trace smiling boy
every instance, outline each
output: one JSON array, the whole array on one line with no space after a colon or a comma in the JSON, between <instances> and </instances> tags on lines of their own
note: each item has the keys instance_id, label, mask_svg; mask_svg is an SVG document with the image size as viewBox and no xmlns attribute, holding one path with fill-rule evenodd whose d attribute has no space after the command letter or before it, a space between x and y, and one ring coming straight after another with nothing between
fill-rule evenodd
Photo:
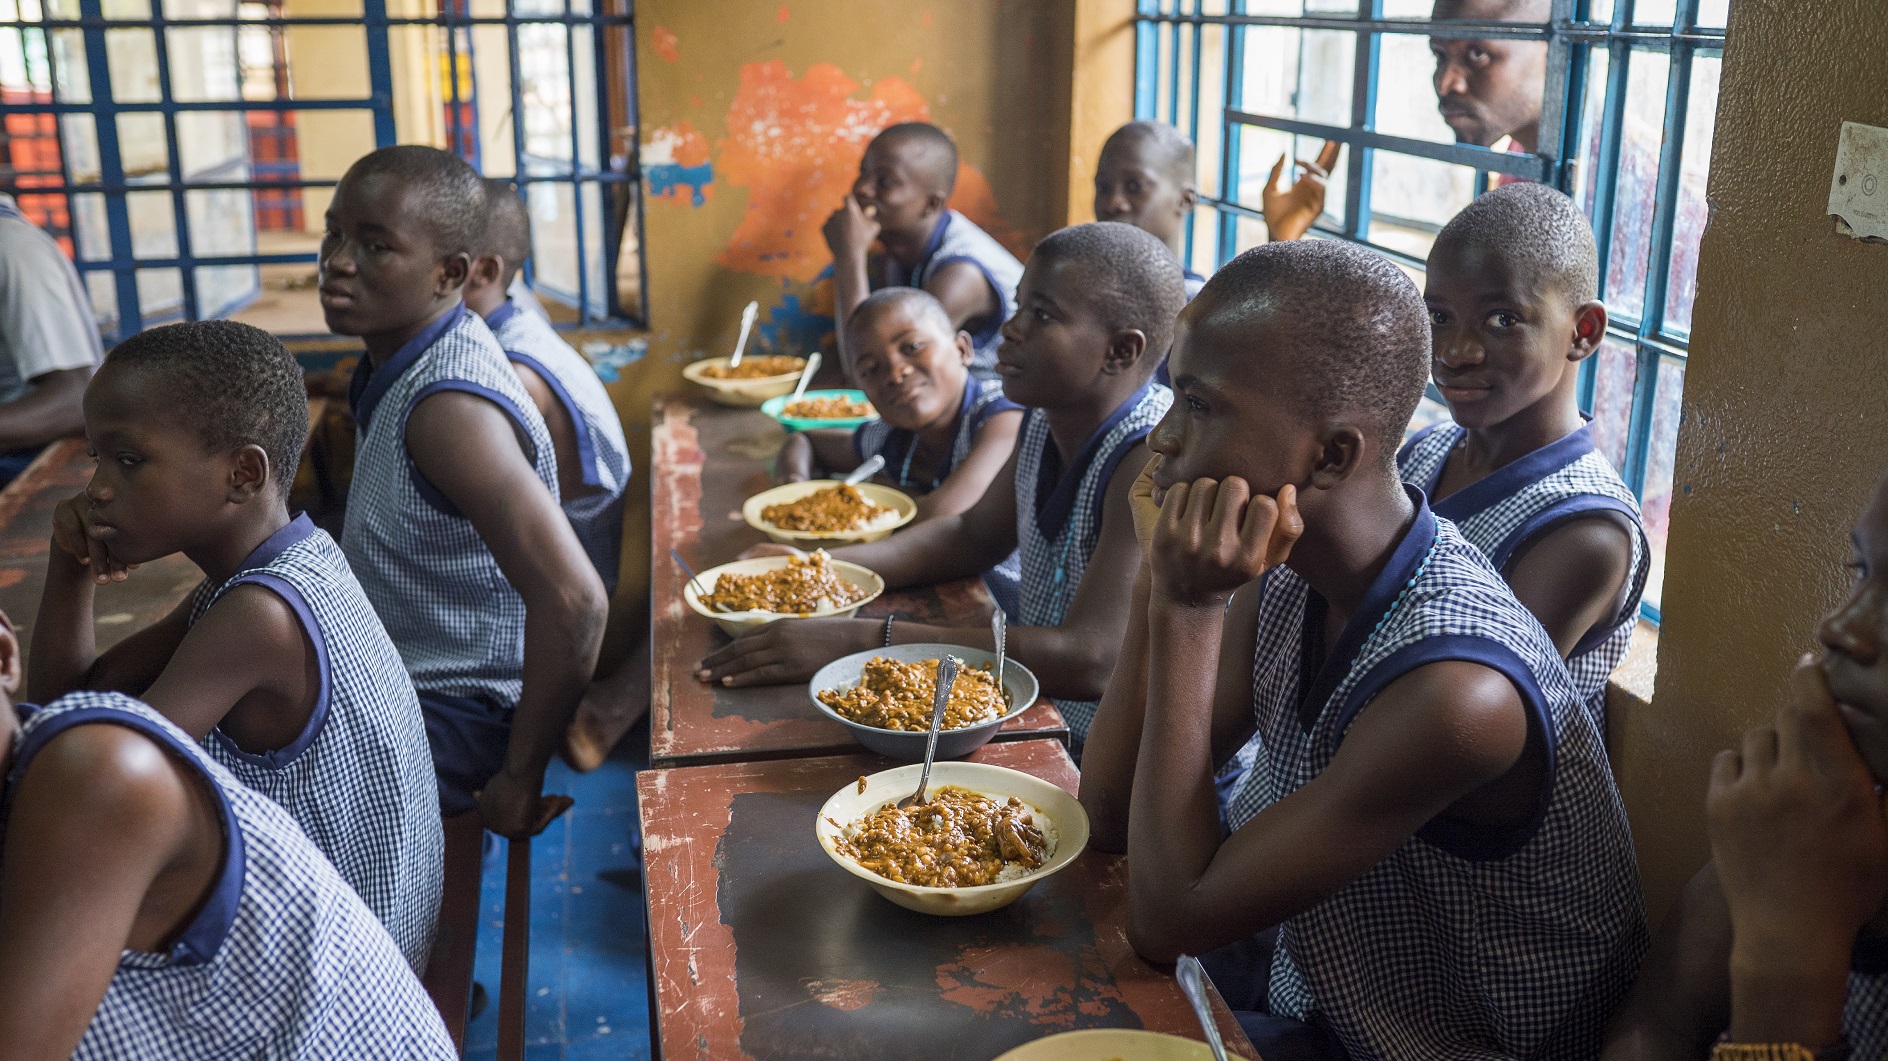
<instances>
[{"instance_id":1,"label":"smiling boy","mask_svg":"<svg viewBox=\"0 0 1888 1061\"><path fill-rule=\"evenodd\" d=\"M976 505L959 515L938 517L877 542L833 550L833 555L877 571L893 588L977 576L1016 550L1021 554L1020 604L1008 630L1007 652L1034 672L1069 724L1078 748L1113 665L1126 621L1130 583L1120 576L1140 562L1127 493L1147 456L1142 441L1172 399L1151 377L1185 296L1180 269L1163 243L1133 226L1105 222L1064 228L1044 239L1032 254L1019 289L1020 309L1004 327L998 365L1006 397L1030 409L1010 461ZM993 648L990 631L866 619L810 619L764 626L707 656L700 677L734 686L806 680L820 664L850 653L893 643L936 642Z\"/></svg>"},{"instance_id":2,"label":"smiling boy","mask_svg":"<svg viewBox=\"0 0 1888 1061\"><path fill-rule=\"evenodd\" d=\"M88 388L84 404L87 437L99 460L86 488L58 506L30 668L33 697L43 702L80 688L135 694L203 745L208 755L246 784L281 804L387 927L416 973L425 968L441 900L442 828L420 707L399 656L335 542L304 515L291 518L286 502L308 426L303 372L278 340L248 324L216 321L172 325L139 333L116 346ZM167 616L99 655L94 648L94 590L133 566L181 551L206 574L203 583Z\"/></svg>"},{"instance_id":3,"label":"smiling boy","mask_svg":"<svg viewBox=\"0 0 1888 1061\"><path fill-rule=\"evenodd\" d=\"M928 123L908 122L886 127L867 147L853 188L822 228L834 257L835 319L844 323L871 290L908 285L926 290L944 305L954 327L970 334L973 347L972 375L992 379L1000 326L1014 313L1022 263L980 227L948 206L959 164L956 145L942 129ZM842 327L837 338L848 379L856 379L856 364ZM875 240L885 253L875 271L867 258Z\"/></svg>"},{"instance_id":4,"label":"smiling boy","mask_svg":"<svg viewBox=\"0 0 1888 1061\"><path fill-rule=\"evenodd\" d=\"M1426 429L1405 445L1397 460L1403 479L1425 490L1437 513L1454 521L1465 538L1482 551L1549 633L1569 667L1577 692L1604 727L1606 684L1630 643L1651 558L1635 498L1606 457L1595 449L1590 426L1577 405L1578 365L1597 350L1606 333L1607 309L1597 300L1598 260L1591 229L1571 199L1544 185L1525 183L1498 188L1473 201L1439 234L1428 262L1425 295L1433 331L1432 374L1454 418Z\"/></svg>"},{"instance_id":5,"label":"smiling boy","mask_svg":"<svg viewBox=\"0 0 1888 1061\"><path fill-rule=\"evenodd\" d=\"M1229 946L1273 925L1282 925L1262 1010L1242 1015L1264 1057L1591 1057L1605 1016L1644 947L1631 838L1597 730L1578 702L1552 644L1483 558L1396 476L1394 448L1423 390L1430 344L1421 297L1390 261L1336 241L1298 241L1249 250L1222 269L1181 315L1171 359L1176 402L1148 440L1156 456L1137 492L1136 526L1146 545L1122 655L1090 734L1080 789L1098 847L1129 852L1129 940L1152 961ZM1259 752L1222 833L1212 774L1257 731Z\"/></svg>"},{"instance_id":6,"label":"smiling boy","mask_svg":"<svg viewBox=\"0 0 1888 1061\"><path fill-rule=\"evenodd\" d=\"M1819 625L1820 658L1805 656L1773 721L1748 730L1740 747L1720 752L1713 765L1706 805L1713 860L1695 877L1666 919L1631 997L1610 1030L1605 1061L1707 1057L1722 1033L1728 1042L1715 1047L1724 1060L1888 1057L1888 830L1881 787L1888 774L1888 476L1878 482L1852 533L1854 579L1849 598Z\"/></svg>"},{"instance_id":7,"label":"smiling boy","mask_svg":"<svg viewBox=\"0 0 1888 1061\"><path fill-rule=\"evenodd\" d=\"M366 348L349 390L359 440L342 544L350 564L408 666L424 712L444 814L479 813L486 828L515 839L535 835L570 803L541 794L546 768L593 673L608 606L602 581L560 505L554 442L488 326L461 301L482 232L488 193L478 174L459 158L433 148L402 146L373 151L352 166L334 191L320 253L320 302L331 331L362 338Z\"/></svg>"}]
</instances>

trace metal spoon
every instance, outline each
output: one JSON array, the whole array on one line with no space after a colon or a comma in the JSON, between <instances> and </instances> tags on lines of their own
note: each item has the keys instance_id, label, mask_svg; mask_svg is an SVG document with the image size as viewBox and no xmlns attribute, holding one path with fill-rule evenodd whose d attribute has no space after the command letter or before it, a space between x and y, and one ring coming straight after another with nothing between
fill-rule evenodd
<instances>
[{"instance_id":1,"label":"metal spoon","mask_svg":"<svg viewBox=\"0 0 1888 1061\"><path fill-rule=\"evenodd\" d=\"M899 801L896 805L898 809L907 809L925 803L928 778L934 760L937 740L942 718L958 673L963 661L952 655L946 655L938 662L935 699L927 741L925 758L919 785L915 794Z\"/></svg>"},{"instance_id":2,"label":"metal spoon","mask_svg":"<svg viewBox=\"0 0 1888 1061\"><path fill-rule=\"evenodd\" d=\"M791 405L801 399L814 375L820 367L822 355L816 351L810 354L794 391L786 404Z\"/></svg>"},{"instance_id":3,"label":"metal spoon","mask_svg":"<svg viewBox=\"0 0 1888 1061\"><path fill-rule=\"evenodd\" d=\"M1006 635L1006 614L1000 606L993 612L991 624L997 661L995 683L999 694L1004 696L1007 703L1007 692L1003 683Z\"/></svg>"},{"instance_id":4,"label":"metal spoon","mask_svg":"<svg viewBox=\"0 0 1888 1061\"><path fill-rule=\"evenodd\" d=\"M699 581L699 577L689 564L684 560L674 548L670 548L671 557L689 577L689 585L695 589L698 601L706 602L706 598L710 595ZM720 611L727 611L725 607L716 603L708 602L708 606L713 610Z\"/></svg>"},{"instance_id":5,"label":"metal spoon","mask_svg":"<svg viewBox=\"0 0 1888 1061\"><path fill-rule=\"evenodd\" d=\"M737 367L743 356L746 343L748 339L751 329L757 318L759 307L757 301L750 301L744 309L742 315L740 332L735 349L729 361L729 368Z\"/></svg>"},{"instance_id":6,"label":"metal spoon","mask_svg":"<svg viewBox=\"0 0 1888 1061\"><path fill-rule=\"evenodd\" d=\"M852 472L845 476L842 482L846 485L855 486L869 479L885 467L886 461L882 454L874 454Z\"/></svg>"},{"instance_id":7,"label":"metal spoon","mask_svg":"<svg viewBox=\"0 0 1888 1061\"><path fill-rule=\"evenodd\" d=\"M1182 954L1176 965L1176 976L1200 1023L1207 1042L1217 1061L1228 1061L1228 1056L1207 999L1205 971L1196 957Z\"/></svg>"}]
</instances>

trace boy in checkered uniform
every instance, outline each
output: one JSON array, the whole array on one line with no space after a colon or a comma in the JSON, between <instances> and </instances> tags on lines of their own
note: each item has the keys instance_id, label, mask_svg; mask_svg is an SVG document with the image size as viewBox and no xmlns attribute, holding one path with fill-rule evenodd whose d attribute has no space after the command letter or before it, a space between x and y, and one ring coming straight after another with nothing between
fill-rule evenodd
<instances>
[{"instance_id":1,"label":"boy in checkered uniform","mask_svg":"<svg viewBox=\"0 0 1888 1061\"><path fill-rule=\"evenodd\" d=\"M1185 295L1180 268L1161 241L1133 226L1108 222L1067 227L1038 244L1022 276L1017 314L1005 326L997 365L1006 396L1029 409L1019 443L1004 469L976 504L963 513L930 520L877 542L834 549L833 556L867 566L895 588L979 575L1015 550L1021 554L1020 605L1008 631L1007 652L1033 671L1066 718L1079 746L1122 639L1132 585L1122 575L1140 563L1127 494L1147 455L1142 441L1172 397L1151 379ZM804 680L831 659L898 641L991 646L991 631L864 619L809 619L768 624L704 658L699 677L735 686Z\"/></svg>"},{"instance_id":2,"label":"boy in checkered uniform","mask_svg":"<svg viewBox=\"0 0 1888 1061\"><path fill-rule=\"evenodd\" d=\"M146 704L117 693L76 692L43 707L12 704L22 676L18 644L0 617L0 1023L9 1057L96 1059L145 1058L450 1059L456 1055L435 1009L386 930L280 806L241 783L188 735Z\"/></svg>"},{"instance_id":3,"label":"boy in checkered uniform","mask_svg":"<svg viewBox=\"0 0 1888 1061\"><path fill-rule=\"evenodd\" d=\"M375 151L354 164L334 191L321 252L319 294L326 322L337 334L361 336L366 348L349 390L357 431L356 462L342 542L348 560L406 663L419 695L432 749L442 810L450 817L477 812L486 828L515 839L535 835L570 802L541 794L545 772L594 669L608 605L604 584L561 505L554 443L542 418L486 323L465 308L461 296L480 243L489 194L481 178L461 159L433 148L402 146Z\"/></svg>"},{"instance_id":4,"label":"boy in checkered uniform","mask_svg":"<svg viewBox=\"0 0 1888 1061\"><path fill-rule=\"evenodd\" d=\"M33 696L44 702L79 688L133 691L192 737L236 778L282 805L384 924L416 973L424 970L442 898L442 828L420 707L399 657L335 542L304 514L291 518L286 502L308 426L304 378L294 358L270 334L233 321L176 324L140 333L115 347L87 390L85 430L99 461L86 489L57 507L31 670ZM94 590L135 566L180 551L207 576L169 615L99 655L94 651Z\"/></svg>"},{"instance_id":5,"label":"boy in checkered uniform","mask_svg":"<svg viewBox=\"0 0 1888 1061\"><path fill-rule=\"evenodd\" d=\"M1403 479L1423 489L1439 515L1452 520L1467 540L1479 548L1548 631L1569 667L1577 692L1603 728L1607 680L1629 646L1651 560L1636 500L1606 457L1594 448L1591 427L1579 410L1576 392L1579 364L1595 353L1605 335L1608 311L1597 299L1598 258L1588 221L1569 198L1546 185L1518 182L1477 198L1442 230L1429 257L1425 293L1433 334L1432 373L1453 417L1426 429L1404 446L1397 460Z\"/></svg>"},{"instance_id":6,"label":"boy in checkered uniform","mask_svg":"<svg viewBox=\"0 0 1888 1061\"><path fill-rule=\"evenodd\" d=\"M1130 852L1130 940L1152 961L1212 951L1281 924L1265 999L1237 999L1263 1057L1588 1057L1645 944L1631 839L1596 726L1578 701L1551 641L1475 549L1396 477L1394 447L1422 392L1430 349L1425 310L1415 289L1391 262L1347 243L1303 241L1258 247L1225 266L1181 315L1172 357L1177 399L1148 441L1157 456L1137 488L1136 525L1148 542L1126 643L1088 741L1081 792L1099 846ZM1210 778L1251 737L1256 757L1222 834Z\"/></svg>"},{"instance_id":7,"label":"boy in checkered uniform","mask_svg":"<svg viewBox=\"0 0 1888 1061\"><path fill-rule=\"evenodd\" d=\"M1884 821L1882 785L1888 778L1888 521L1888 475L1877 482L1851 534L1851 593L1816 629L1820 652L1802 657L1773 721L1749 729L1739 747L1718 753L1705 802L1712 860L1697 874L1668 915L1631 997L1610 1028L1604 1061L1647 1061L1714 1056L1724 1061L1888 1058L1888 822Z\"/></svg>"}]
</instances>

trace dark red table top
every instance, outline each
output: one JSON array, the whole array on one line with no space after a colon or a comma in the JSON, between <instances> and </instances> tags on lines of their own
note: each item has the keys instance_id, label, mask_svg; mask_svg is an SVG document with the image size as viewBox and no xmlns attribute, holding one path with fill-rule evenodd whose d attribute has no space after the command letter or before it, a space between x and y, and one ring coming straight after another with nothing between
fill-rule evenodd
<instances>
[{"instance_id":1,"label":"dark red table top","mask_svg":"<svg viewBox=\"0 0 1888 1061\"><path fill-rule=\"evenodd\" d=\"M963 918L932 917L898 908L831 861L813 835L817 810L840 787L891 764L870 756L847 755L687 767L643 772L638 778L657 1033L665 1061L844 1059L851 1061L986 1061L1018 1045L1057 1032L1096 1027L1146 1028L1199 1040L1200 1029L1170 970L1141 961L1126 942L1127 865L1125 859L1091 850L1002 910ZM970 759L1023 770L1074 792L1079 777L1061 742L1042 740L987 745ZM1253 1058L1251 1046L1215 995L1220 1027L1230 1051Z\"/></svg>"},{"instance_id":2,"label":"dark red table top","mask_svg":"<svg viewBox=\"0 0 1888 1061\"><path fill-rule=\"evenodd\" d=\"M729 408L687 399L658 398L652 433L652 652L651 758L656 766L844 753L859 749L844 728L814 711L804 683L736 690L702 684L693 676L699 660L728 640L711 621L690 611L680 595L686 579L668 555L673 547L697 572L730 561L766 537L743 522L739 511L745 499L774 485L770 464L786 433L775 421L755 410ZM920 621L977 627L987 625L995 605L980 580L971 579L904 591L889 591L862 609L861 616L881 618L889 614ZM1004 726L997 741L1067 736L1066 723L1046 698Z\"/></svg>"}]
</instances>

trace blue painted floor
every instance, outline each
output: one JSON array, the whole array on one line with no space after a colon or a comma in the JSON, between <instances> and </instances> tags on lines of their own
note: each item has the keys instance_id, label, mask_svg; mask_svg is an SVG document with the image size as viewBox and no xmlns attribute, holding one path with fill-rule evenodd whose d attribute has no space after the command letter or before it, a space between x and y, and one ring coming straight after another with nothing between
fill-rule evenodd
<instances>
[{"instance_id":1,"label":"blue painted floor","mask_svg":"<svg viewBox=\"0 0 1888 1061\"><path fill-rule=\"evenodd\" d=\"M650 1058L645 912L639 859L632 840L636 811L633 763L623 749L647 747L647 730L640 727L619 745L618 753L595 772L580 776L554 760L544 791L573 795L576 805L534 840L530 972L527 993L526 1056L529 1061L590 1061ZM505 866L503 841L495 857L487 858L480 896L485 918L478 938L475 976L494 1000L467 1026L465 1057L471 1061L495 1059Z\"/></svg>"}]
</instances>

